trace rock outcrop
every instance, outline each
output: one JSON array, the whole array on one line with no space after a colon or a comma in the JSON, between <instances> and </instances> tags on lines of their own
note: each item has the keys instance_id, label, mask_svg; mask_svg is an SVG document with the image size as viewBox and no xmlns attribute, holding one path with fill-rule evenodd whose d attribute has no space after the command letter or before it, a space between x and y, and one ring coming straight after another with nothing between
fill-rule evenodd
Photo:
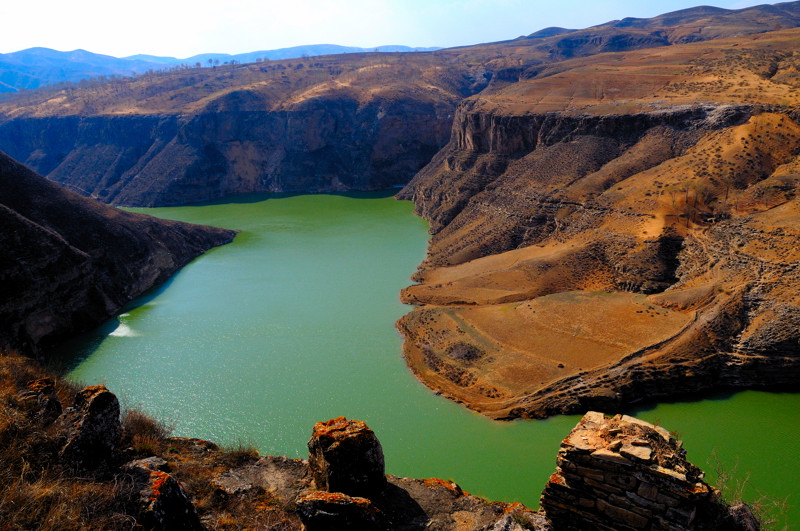
<instances>
[{"instance_id":1,"label":"rock outcrop","mask_svg":"<svg viewBox=\"0 0 800 531\"><path fill-rule=\"evenodd\" d=\"M121 434L120 415L120 407L117 397L102 385L86 387L76 395L73 406L65 410L57 420L58 427L62 432L65 441L59 453L62 462L81 471L93 470L101 467L110 468L117 457L119 439Z\"/></svg>"},{"instance_id":2,"label":"rock outcrop","mask_svg":"<svg viewBox=\"0 0 800 531\"><path fill-rule=\"evenodd\" d=\"M552 475L541 497L541 505L554 529L567 531L591 529L617 531L644 529L653 530L747 530L754 520L745 507L738 507L733 513L729 506L722 502L717 491L702 480L703 472L687 461L681 444L664 429L628 416L604 417L602 413L591 412L586 414L561 445L558 456L556 473Z\"/></svg>"},{"instance_id":3,"label":"rock outcrop","mask_svg":"<svg viewBox=\"0 0 800 531\"><path fill-rule=\"evenodd\" d=\"M339 492L314 491L299 497L297 503L301 519L307 531L345 531L353 529L368 531L376 531L387 529L386 523L381 512L375 508L370 500L360 497L352 497Z\"/></svg>"},{"instance_id":4,"label":"rock outcrop","mask_svg":"<svg viewBox=\"0 0 800 531\"><path fill-rule=\"evenodd\" d=\"M165 470L168 462L159 458L150 458L131 462L123 466L123 470L127 471L133 479L135 491L139 493L137 523L147 529L158 531L201 531L206 528L201 524L194 506L179 483Z\"/></svg>"},{"instance_id":5,"label":"rock outcrop","mask_svg":"<svg viewBox=\"0 0 800 531\"><path fill-rule=\"evenodd\" d=\"M343 416L324 422L319 422L315 424L311 438L308 443L309 455L309 473L317 488L323 491L338 492L352 496L371 497L380 494L387 485L386 480L382 447L376 436L363 421L348 420Z\"/></svg>"},{"instance_id":6,"label":"rock outcrop","mask_svg":"<svg viewBox=\"0 0 800 531\"><path fill-rule=\"evenodd\" d=\"M0 348L34 355L70 336L96 326L116 313L129 301L162 282L191 260L211 248L232 241L235 231L164 220L118 210L68 191L36 174L4 154L0 154L0 218L3 228L0 240L3 256L0 260Z\"/></svg>"}]
</instances>

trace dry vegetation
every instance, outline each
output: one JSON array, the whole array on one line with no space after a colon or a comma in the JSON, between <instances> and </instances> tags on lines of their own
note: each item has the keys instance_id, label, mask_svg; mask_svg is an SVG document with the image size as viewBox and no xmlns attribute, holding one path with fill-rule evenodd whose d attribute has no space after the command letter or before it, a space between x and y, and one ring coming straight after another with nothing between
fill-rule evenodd
<instances>
[{"instance_id":1,"label":"dry vegetation","mask_svg":"<svg viewBox=\"0 0 800 531\"><path fill-rule=\"evenodd\" d=\"M58 454L60 433L56 424L42 422L35 407L25 396L29 384L44 377L45 372L29 359L11 355L0 356L0 461L3 465L0 475L0 520L6 530L134 529L137 525L136 520L138 497L130 477L115 466L92 473L77 473L59 463ZM222 472L258 460L258 451L246 446L219 449L212 443L200 440L169 437L169 429L136 409L124 412L120 462L157 455L167 460L171 475L178 479L192 500L205 526L210 529L298 529L298 516L274 495L257 490L245 495L229 497L211 485L211 480ZM71 404L78 388L61 379L50 376L55 381L58 397L62 404Z\"/></svg>"}]
</instances>

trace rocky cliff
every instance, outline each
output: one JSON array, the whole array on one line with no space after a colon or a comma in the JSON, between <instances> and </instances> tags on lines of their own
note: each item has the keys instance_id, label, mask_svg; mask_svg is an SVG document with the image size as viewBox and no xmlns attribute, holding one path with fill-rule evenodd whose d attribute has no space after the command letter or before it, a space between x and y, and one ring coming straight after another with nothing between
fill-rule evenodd
<instances>
[{"instance_id":1,"label":"rocky cliff","mask_svg":"<svg viewBox=\"0 0 800 531\"><path fill-rule=\"evenodd\" d=\"M46 348L73 334L96 326L120 310L124 304L164 281L189 261L211 248L232 241L235 231L162 220L122 211L72 193L43 178L4 154L0 154L0 213L3 229L0 239L3 256L0 266L0 345L3 350L14 350L30 354L42 354Z\"/></svg>"},{"instance_id":2,"label":"rocky cliff","mask_svg":"<svg viewBox=\"0 0 800 531\"><path fill-rule=\"evenodd\" d=\"M565 61L630 50L672 48L675 44L762 33L779 27L788 28L800 25L800 2L733 10L694 8L647 19L624 19L581 30L542 32L510 41L423 53L348 54L207 68L189 68L82 86L34 91L0 101L0 148L40 173L79 193L115 205L150 206L195 202L246 192L319 192L380 189L407 183L446 143L456 106L464 98L478 93L511 96L524 104L525 99L507 90L511 84L560 74ZM580 90L567 95L566 100L580 99ZM771 58L766 58L765 71L770 72ZM591 90L606 90L596 82ZM611 96L620 88L608 87Z\"/></svg>"},{"instance_id":3,"label":"rocky cliff","mask_svg":"<svg viewBox=\"0 0 800 531\"><path fill-rule=\"evenodd\" d=\"M207 440L166 437L165 429L135 410L121 417L117 398L102 385L72 391L56 379L42 376L27 359L5 356L0 357L0 452L5 466L0 473L0 519L11 523L9 529L38 528L57 520L60 529L127 529L134 525L149 529L264 528L284 530L386 530L497 531L598 529L705 530L757 530L760 525L746 505L729 506L716 489L703 481L703 472L687 461L681 444L664 429L633 418L589 413L562 442L555 471L543 490L539 512L518 504L493 502L468 494L452 481L398 477L385 474L383 450L377 436L365 423L340 417L315 424L308 445L308 461L260 455L249 449L222 450Z\"/></svg>"},{"instance_id":4,"label":"rocky cliff","mask_svg":"<svg viewBox=\"0 0 800 531\"><path fill-rule=\"evenodd\" d=\"M492 417L539 417L593 407L612 408L642 399L727 386L797 385L800 346L795 271L799 257L791 243L800 228L796 196L800 130L797 67L797 29L740 39L674 46L667 50L611 54L601 59L576 59L490 94L470 98L458 107L449 145L401 192L431 224L433 234L427 258L402 298L421 307L399 321L409 365L427 385Z\"/></svg>"},{"instance_id":5,"label":"rocky cliff","mask_svg":"<svg viewBox=\"0 0 800 531\"><path fill-rule=\"evenodd\" d=\"M74 191L110 204L133 206L158 206L190 203L249 192L301 192L306 193L385 189L406 183L447 141L454 101L379 101L364 105L346 95L316 99L287 110L247 110L240 100L257 97L246 90L226 96L226 101L216 103L225 109L214 108L189 116L171 114L151 116L22 118L0 126L0 143L10 153L44 175Z\"/></svg>"},{"instance_id":6,"label":"rocky cliff","mask_svg":"<svg viewBox=\"0 0 800 531\"><path fill-rule=\"evenodd\" d=\"M383 189L404 184L447 142L453 110L460 99L485 87L488 81L478 61L460 62L451 54L441 58L427 54L380 54L334 56L309 60L193 69L115 81L82 90L35 94L31 101L4 104L0 121L0 144L8 153L49 178L77 192L114 205L143 206L182 204L250 192L322 192Z\"/></svg>"}]
</instances>

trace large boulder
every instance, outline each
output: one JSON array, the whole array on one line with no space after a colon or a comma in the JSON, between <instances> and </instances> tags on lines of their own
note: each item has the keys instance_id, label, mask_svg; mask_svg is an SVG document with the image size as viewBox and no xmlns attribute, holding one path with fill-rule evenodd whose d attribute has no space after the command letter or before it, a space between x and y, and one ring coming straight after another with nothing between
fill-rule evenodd
<instances>
[{"instance_id":1,"label":"large boulder","mask_svg":"<svg viewBox=\"0 0 800 531\"><path fill-rule=\"evenodd\" d=\"M384 457L381 445L374 433L363 421L348 420L343 416L323 422L319 422L315 424L311 438L308 443L309 455L309 471L317 489L330 492L338 492L353 496L372 498L379 495L387 485L385 473Z\"/></svg>"},{"instance_id":2,"label":"large boulder","mask_svg":"<svg viewBox=\"0 0 800 531\"><path fill-rule=\"evenodd\" d=\"M139 504L137 518L137 523L147 529L159 531L202 531L204 528L201 523L194 506L177 480L165 471L167 462L157 457L135 461L127 464L123 467L133 479L135 489L139 496Z\"/></svg>"},{"instance_id":3,"label":"large boulder","mask_svg":"<svg viewBox=\"0 0 800 531\"><path fill-rule=\"evenodd\" d=\"M79 470L91 470L111 463L115 456L121 432L120 415L120 407L117 397L102 385L88 387L77 393L73 406L65 410L57 420L62 430L65 441L59 452L62 462Z\"/></svg>"},{"instance_id":4,"label":"large boulder","mask_svg":"<svg viewBox=\"0 0 800 531\"><path fill-rule=\"evenodd\" d=\"M682 444L665 429L632 417L618 415L610 419L597 412L588 412L563 442L558 454L556 471L550 478L539 501L554 529L567 531L591 529L621 531L644 529L672 531L688 530L752 530L754 520L747 507L737 506L735 511L723 502L718 491L703 480L703 472L686 460Z\"/></svg>"}]
</instances>

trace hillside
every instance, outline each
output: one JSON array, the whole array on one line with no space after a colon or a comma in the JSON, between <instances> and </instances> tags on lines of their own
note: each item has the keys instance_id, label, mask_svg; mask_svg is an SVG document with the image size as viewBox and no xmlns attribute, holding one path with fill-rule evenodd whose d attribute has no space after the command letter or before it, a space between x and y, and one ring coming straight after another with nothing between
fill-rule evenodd
<instances>
[{"instance_id":1,"label":"hillside","mask_svg":"<svg viewBox=\"0 0 800 531\"><path fill-rule=\"evenodd\" d=\"M235 231L162 220L122 211L72 193L41 177L0 152L0 214L3 230L0 234L0 246L3 250L0 266L0 352L18 352L46 357L50 347L77 333L95 327L118 312L123 305L164 281L181 267L210 248L230 242Z\"/></svg>"},{"instance_id":2,"label":"hillside","mask_svg":"<svg viewBox=\"0 0 800 531\"><path fill-rule=\"evenodd\" d=\"M195 202L232 194L261 191L308 192L371 190L405 184L446 144L457 104L470 95L502 92L529 79L553 73L565 59L595 56L601 53L672 46L679 43L764 32L779 27L796 27L800 21L800 2L735 10L695 8L648 19L626 19L582 30L546 31L510 41L431 52L350 54L202 68L195 67L94 84L88 87L41 90L0 101L0 148L38 172L78 192L112 204L149 206Z\"/></svg>"},{"instance_id":3,"label":"hillside","mask_svg":"<svg viewBox=\"0 0 800 531\"><path fill-rule=\"evenodd\" d=\"M402 52L431 51L437 48L413 48L405 46L381 46L371 49L325 44L319 44L250 52L241 54L205 53L182 59L171 57L154 56L142 54L121 58L91 52L84 50L62 51L39 47L26 49L0 55L0 95L37 89L43 86L75 83L84 85L93 80L103 81L109 77L137 75L150 71L198 66L210 66L222 64L260 62L266 60L304 58L322 55L367 52Z\"/></svg>"},{"instance_id":4,"label":"hillside","mask_svg":"<svg viewBox=\"0 0 800 531\"><path fill-rule=\"evenodd\" d=\"M612 409L641 400L720 387L771 385L796 386L800 361L796 242L800 229L796 190L800 176L800 30L792 30L569 60L543 69L532 78L465 100L457 111L450 142L399 196L413 200L434 231L427 258L416 278L422 284L405 289L404 300L421 306L401 321L409 364L426 384L492 417L540 417L594 407Z\"/></svg>"}]
</instances>

